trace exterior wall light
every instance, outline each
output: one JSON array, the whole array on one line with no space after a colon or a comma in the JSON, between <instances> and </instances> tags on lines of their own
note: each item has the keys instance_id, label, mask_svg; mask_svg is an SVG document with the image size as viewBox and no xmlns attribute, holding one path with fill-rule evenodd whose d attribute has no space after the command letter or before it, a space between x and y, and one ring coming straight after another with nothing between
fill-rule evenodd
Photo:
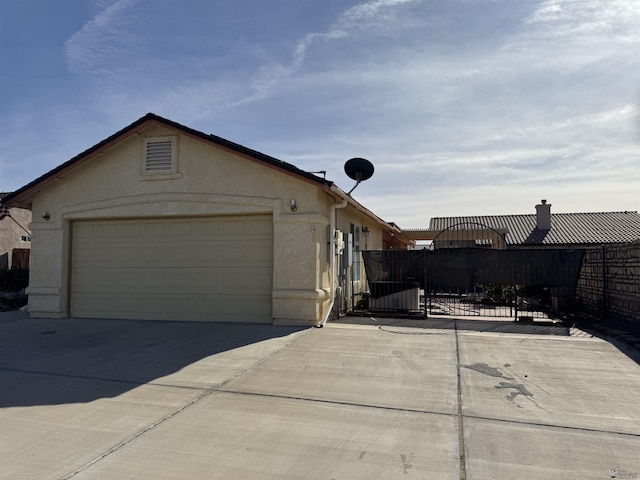
<instances>
[{"instance_id":1,"label":"exterior wall light","mask_svg":"<svg viewBox=\"0 0 640 480\"><path fill-rule=\"evenodd\" d=\"M296 212L297 210L297 205L296 200L292 199L291 201L290 199L290 208L292 212Z\"/></svg>"},{"instance_id":2,"label":"exterior wall light","mask_svg":"<svg viewBox=\"0 0 640 480\"><path fill-rule=\"evenodd\" d=\"M46 211L42 214L42 218L47 221L50 220L50 213L49 215L48 211Z\"/></svg>"}]
</instances>

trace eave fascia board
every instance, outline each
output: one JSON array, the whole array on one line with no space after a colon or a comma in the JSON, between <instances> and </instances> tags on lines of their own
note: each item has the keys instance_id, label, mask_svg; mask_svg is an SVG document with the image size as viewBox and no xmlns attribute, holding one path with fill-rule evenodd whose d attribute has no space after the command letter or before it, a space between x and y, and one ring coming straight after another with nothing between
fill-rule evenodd
<instances>
[{"instance_id":1,"label":"eave fascia board","mask_svg":"<svg viewBox=\"0 0 640 480\"><path fill-rule=\"evenodd\" d=\"M316 185L329 186L332 182L299 169L293 165L275 158L214 135L203 133L152 113L148 114L113 134L104 140L77 155L5 197L3 201L6 205L24 208L29 208L34 195L52 181L61 179L71 171L100 154L117 143L132 135L138 134L151 125L155 125L167 128L195 139L213 144L218 147L247 159Z\"/></svg>"},{"instance_id":2,"label":"eave fascia board","mask_svg":"<svg viewBox=\"0 0 640 480\"><path fill-rule=\"evenodd\" d=\"M384 228L388 230L395 227L379 217L355 200L336 185L332 183L331 185L327 187L327 192L332 195L335 199L340 201L347 200L347 203L361 213L370 218ZM402 231L396 227L395 228L400 232Z\"/></svg>"}]
</instances>

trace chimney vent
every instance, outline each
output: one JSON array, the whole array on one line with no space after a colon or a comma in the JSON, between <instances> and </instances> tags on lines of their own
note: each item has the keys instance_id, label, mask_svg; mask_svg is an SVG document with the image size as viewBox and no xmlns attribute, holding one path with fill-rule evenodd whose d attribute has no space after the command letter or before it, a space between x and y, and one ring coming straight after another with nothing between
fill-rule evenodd
<instances>
[{"instance_id":1,"label":"chimney vent","mask_svg":"<svg viewBox=\"0 0 640 480\"><path fill-rule=\"evenodd\" d=\"M547 231L551 229L551 214L550 210L551 204L547 204L547 200L543 199L539 205L536 205L536 228L540 230L547 230Z\"/></svg>"}]
</instances>

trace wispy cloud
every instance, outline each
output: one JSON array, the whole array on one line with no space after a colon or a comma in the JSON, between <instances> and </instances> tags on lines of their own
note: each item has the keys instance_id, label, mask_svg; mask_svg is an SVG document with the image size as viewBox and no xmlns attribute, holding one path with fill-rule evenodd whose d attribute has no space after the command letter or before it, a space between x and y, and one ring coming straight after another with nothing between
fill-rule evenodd
<instances>
[{"instance_id":1,"label":"wispy cloud","mask_svg":"<svg viewBox=\"0 0 640 480\"><path fill-rule=\"evenodd\" d=\"M110 74L109 67L113 66L113 57L122 51L126 51L126 47L133 41L134 37L128 28L133 19L126 13L141 0L101 0L96 3L98 13L79 30L68 39L65 45L65 51L69 67L74 73L91 73Z\"/></svg>"},{"instance_id":2,"label":"wispy cloud","mask_svg":"<svg viewBox=\"0 0 640 480\"><path fill-rule=\"evenodd\" d=\"M285 79L301 69L304 64L308 51L317 43L326 43L338 40L343 40L358 31L377 26L384 26L394 18L393 8L413 3L419 3L424 0L372 0L358 4L344 11L326 31L308 33L296 42L291 58L287 63L267 65L262 68L251 85L252 90L251 94L234 102L231 106L237 106L261 100L269 96L276 86Z\"/></svg>"},{"instance_id":3,"label":"wispy cloud","mask_svg":"<svg viewBox=\"0 0 640 480\"><path fill-rule=\"evenodd\" d=\"M406 18L399 22L397 11L404 6L421 4L425 0L371 0L360 3L341 12L324 31L306 33L291 44L289 50L280 54L287 59L281 62L272 61L261 65L255 65L253 72L247 73L247 66L242 69L244 78L241 82L235 77L232 67L225 71L214 70L208 78L201 65L207 62L207 58L195 58L192 65L185 65L185 71L200 70L197 75L186 81L184 77L179 77L179 83L166 78L162 81L156 80L153 90L129 100L132 106L139 103L154 104L162 103L170 110L182 110L186 117L195 121L231 110L243 108L268 99L290 88L292 81L304 82L305 78L295 78L303 72L307 57L314 47L340 41L347 42L350 37L402 26L406 27ZM118 58L121 54L136 55L136 48L140 46L135 21L137 17L130 12L144 0L115 0L110 3L106 0L100 3L103 9L67 42L66 49L69 63L77 73L90 75L98 79L102 88L108 90L109 99L106 103L112 105L123 99L115 85L121 85L127 82L132 74L150 68L151 59L137 53L140 66L128 72L122 70L126 59ZM332 72L330 82L340 81ZM344 48L342 43L335 48Z\"/></svg>"},{"instance_id":4,"label":"wispy cloud","mask_svg":"<svg viewBox=\"0 0 640 480\"><path fill-rule=\"evenodd\" d=\"M527 23L533 25L543 25L546 34L556 37L567 37L580 38L587 34L591 39L593 32L603 32L607 33L614 31L622 36L628 34L633 22L640 14L639 4L635 1L619 0L611 0L604 2L596 0L544 0L531 16L527 19Z\"/></svg>"},{"instance_id":5,"label":"wispy cloud","mask_svg":"<svg viewBox=\"0 0 640 480\"><path fill-rule=\"evenodd\" d=\"M582 204L593 204L596 192L603 209L639 208L637 163L640 140L640 5L639 0L540 0L523 2L510 0L329 0L313 4L317 17L293 1L266 8L263 2L217 2L190 0L178 3L146 0L100 0L93 4L97 12L64 44L67 65L78 87L65 110L65 128L57 128L54 136L64 139L69 153L75 154L150 110L200 130L212 132L313 171L328 170L328 179L350 186L342 168L345 159L362 155L376 164L376 175L354 193L381 216L412 226L422 204L433 215L479 213L492 209L498 213L522 213L543 197L562 210L582 210ZM15 153L52 162L70 158L33 153L22 143L24 123L17 118L9 139Z\"/></svg>"}]
</instances>

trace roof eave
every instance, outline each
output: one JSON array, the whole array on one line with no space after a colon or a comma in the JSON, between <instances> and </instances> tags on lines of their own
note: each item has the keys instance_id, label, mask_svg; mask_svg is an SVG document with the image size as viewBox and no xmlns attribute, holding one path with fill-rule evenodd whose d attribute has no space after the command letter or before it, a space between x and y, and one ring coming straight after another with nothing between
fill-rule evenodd
<instances>
[{"instance_id":1,"label":"roof eave","mask_svg":"<svg viewBox=\"0 0 640 480\"><path fill-rule=\"evenodd\" d=\"M61 178L72 170L119 142L153 124L169 128L196 139L207 142L242 156L253 161L257 161L264 165L271 167L312 183L324 186L331 186L332 182L301 170L290 164L214 135L201 132L149 112L144 116L105 139L5 197L3 201L6 205L24 208L30 208L33 197L37 192L53 181Z\"/></svg>"},{"instance_id":2,"label":"roof eave","mask_svg":"<svg viewBox=\"0 0 640 480\"><path fill-rule=\"evenodd\" d=\"M347 204L351 206L361 213L368 217L385 229L401 236L406 239L408 244L416 243L411 239L405 238L402 229L393 223L385 221L376 215L354 199L353 197L332 183L326 187L326 191L335 198L341 201L346 200Z\"/></svg>"}]
</instances>

